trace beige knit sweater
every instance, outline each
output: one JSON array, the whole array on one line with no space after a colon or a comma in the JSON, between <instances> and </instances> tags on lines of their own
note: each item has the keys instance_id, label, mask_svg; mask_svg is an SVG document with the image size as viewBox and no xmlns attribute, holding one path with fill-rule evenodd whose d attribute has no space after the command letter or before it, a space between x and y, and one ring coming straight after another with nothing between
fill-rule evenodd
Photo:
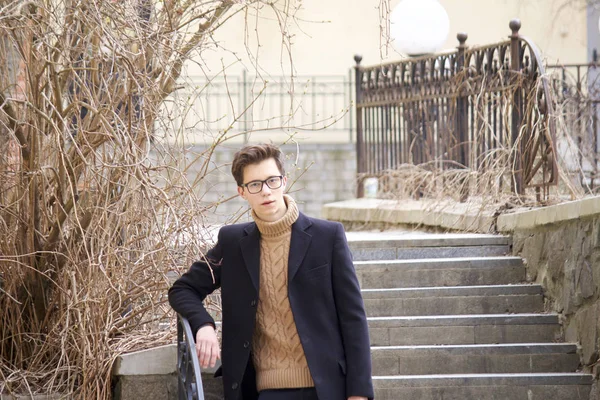
<instances>
[{"instance_id":1,"label":"beige knit sweater","mask_svg":"<svg viewBox=\"0 0 600 400\"><path fill-rule=\"evenodd\" d=\"M288 263L292 224L298 219L298 209L293 199L287 195L284 197L287 207L286 213L280 220L273 222L262 221L254 212L252 215L261 234L260 247L260 287L255 330L252 347L258 390L290 388L313 387L314 383L311 376L293 317L288 296Z\"/></svg>"}]
</instances>

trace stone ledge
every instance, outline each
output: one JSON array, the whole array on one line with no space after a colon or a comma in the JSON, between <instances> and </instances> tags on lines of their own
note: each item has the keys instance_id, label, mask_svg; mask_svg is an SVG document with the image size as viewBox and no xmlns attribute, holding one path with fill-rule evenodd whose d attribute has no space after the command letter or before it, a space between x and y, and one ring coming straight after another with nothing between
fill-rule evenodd
<instances>
[{"instance_id":1,"label":"stone ledge","mask_svg":"<svg viewBox=\"0 0 600 400\"><path fill-rule=\"evenodd\" d=\"M509 232L517 230L529 229L541 226L574 220L587 217L591 217L595 215L600 215L600 196L592 197L537 209L524 211L501 215L498 217L497 228L499 232Z\"/></svg>"},{"instance_id":2,"label":"stone ledge","mask_svg":"<svg viewBox=\"0 0 600 400\"><path fill-rule=\"evenodd\" d=\"M435 201L431 200L392 200L361 198L326 204L323 208L322 214L323 218L336 221L355 223L393 225L421 225L449 230L483 233L498 232L508 233L517 230L527 229L600 215L600 195L570 202L500 215L495 222L493 210L483 210L477 204Z\"/></svg>"},{"instance_id":3,"label":"stone ledge","mask_svg":"<svg viewBox=\"0 0 600 400\"><path fill-rule=\"evenodd\" d=\"M361 198L326 204L323 208L322 214L323 218L336 221L399 225L423 225L452 230L485 233L494 232L494 217L492 212L479 209L476 205L465 203L457 203L421 200L390 200Z\"/></svg>"},{"instance_id":4,"label":"stone ledge","mask_svg":"<svg viewBox=\"0 0 600 400\"><path fill-rule=\"evenodd\" d=\"M118 357L113 367L113 375L121 376L128 375L164 375L176 373L177 355L177 349L175 344L171 344L145 350L124 354Z\"/></svg>"}]
</instances>

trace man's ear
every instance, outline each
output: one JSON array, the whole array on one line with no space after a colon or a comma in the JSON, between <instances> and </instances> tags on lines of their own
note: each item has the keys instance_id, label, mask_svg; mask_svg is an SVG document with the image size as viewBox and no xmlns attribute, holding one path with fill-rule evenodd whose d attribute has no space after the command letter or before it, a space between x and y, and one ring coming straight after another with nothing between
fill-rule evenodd
<instances>
[{"instance_id":1,"label":"man's ear","mask_svg":"<svg viewBox=\"0 0 600 400\"><path fill-rule=\"evenodd\" d=\"M242 187L238 186L237 189L238 193L242 198L246 199L244 189Z\"/></svg>"},{"instance_id":2,"label":"man's ear","mask_svg":"<svg viewBox=\"0 0 600 400\"><path fill-rule=\"evenodd\" d=\"M282 183L283 190L285 190L287 183L287 176L283 176L283 185Z\"/></svg>"}]
</instances>

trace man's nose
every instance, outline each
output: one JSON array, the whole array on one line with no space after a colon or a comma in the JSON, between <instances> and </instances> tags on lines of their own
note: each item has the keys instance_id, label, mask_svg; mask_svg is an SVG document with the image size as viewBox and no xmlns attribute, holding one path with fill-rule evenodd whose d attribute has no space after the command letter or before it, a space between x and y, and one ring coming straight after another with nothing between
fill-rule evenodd
<instances>
[{"instance_id":1,"label":"man's nose","mask_svg":"<svg viewBox=\"0 0 600 400\"><path fill-rule=\"evenodd\" d=\"M271 189L267 184L266 182L263 182L262 188L262 192L266 194L270 194L271 193Z\"/></svg>"}]
</instances>

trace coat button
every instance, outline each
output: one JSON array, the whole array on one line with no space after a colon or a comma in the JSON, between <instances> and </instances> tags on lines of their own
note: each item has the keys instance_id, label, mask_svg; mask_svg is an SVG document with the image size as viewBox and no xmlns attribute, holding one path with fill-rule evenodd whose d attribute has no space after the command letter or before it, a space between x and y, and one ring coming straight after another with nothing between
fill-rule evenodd
<instances>
[{"instance_id":1,"label":"coat button","mask_svg":"<svg viewBox=\"0 0 600 400\"><path fill-rule=\"evenodd\" d=\"M257 303L256 300L252 300L250 304L252 306L250 307L255 307Z\"/></svg>"},{"instance_id":2,"label":"coat button","mask_svg":"<svg viewBox=\"0 0 600 400\"><path fill-rule=\"evenodd\" d=\"M233 383L232 385L232 389L235 390L238 388L238 383Z\"/></svg>"},{"instance_id":3,"label":"coat button","mask_svg":"<svg viewBox=\"0 0 600 400\"><path fill-rule=\"evenodd\" d=\"M248 348L250 344L249 343L248 341L245 341L243 345L244 348Z\"/></svg>"}]
</instances>

